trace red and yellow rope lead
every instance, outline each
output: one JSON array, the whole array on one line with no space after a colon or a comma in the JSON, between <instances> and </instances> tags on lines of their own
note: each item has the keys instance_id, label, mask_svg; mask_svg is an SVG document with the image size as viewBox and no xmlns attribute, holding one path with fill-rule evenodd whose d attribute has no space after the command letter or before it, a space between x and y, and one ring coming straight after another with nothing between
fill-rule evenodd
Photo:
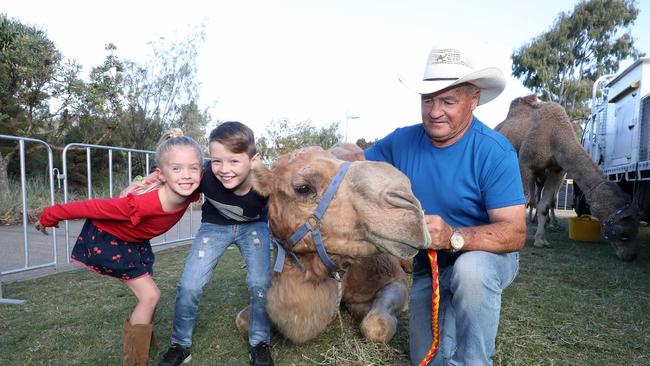
<instances>
[{"instance_id":1,"label":"red and yellow rope lead","mask_svg":"<svg viewBox=\"0 0 650 366\"><path fill-rule=\"evenodd\" d=\"M432 274L432 327L432 343L424 359L420 362L419 366L426 366L436 353L439 345L439 334L438 317L440 300L439 285L439 276L437 260L437 252L434 250L428 250L427 254L430 262Z\"/></svg>"}]
</instances>

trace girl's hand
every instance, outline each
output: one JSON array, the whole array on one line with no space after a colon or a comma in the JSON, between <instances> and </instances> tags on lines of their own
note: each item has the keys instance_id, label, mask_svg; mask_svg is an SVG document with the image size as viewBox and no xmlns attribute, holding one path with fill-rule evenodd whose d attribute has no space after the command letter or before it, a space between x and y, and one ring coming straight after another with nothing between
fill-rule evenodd
<instances>
[{"instance_id":1,"label":"girl's hand","mask_svg":"<svg viewBox=\"0 0 650 366\"><path fill-rule=\"evenodd\" d=\"M45 226L41 224L40 220L38 220L35 224L35 228L39 231L46 235L49 235L47 231Z\"/></svg>"}]
</instances>

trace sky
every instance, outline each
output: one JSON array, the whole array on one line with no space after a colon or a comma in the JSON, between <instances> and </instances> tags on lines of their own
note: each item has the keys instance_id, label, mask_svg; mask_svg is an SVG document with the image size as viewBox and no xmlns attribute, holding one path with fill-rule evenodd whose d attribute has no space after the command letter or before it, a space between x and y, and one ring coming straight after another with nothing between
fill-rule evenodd
<instances>
[{"instance_id":1,"label":"sky","mask_svg":"<svg viewBox=\"0 0 650 366\"><path fill-rule=\"evenodd\" d=\"M511 53L548 29L561 12L570 12L578 1L568 0L525 1L507 0L463 0L451 1L429 0L190 0L181 1L115 0L110 2L26 0L2 0L0 12L27 24L42 28L66 58L77 60L83 67L86 76L91 67L100 65L106 55L104 45L110 42L116 44L118 57L144 63L150 56L147 43L159 37L180 39L204 22L206 38L199 50L197 75L200 86L200 105L209 110L214 121L238 120L252 127L257 137L261 135L271 120L284 118L297 123L307 121L318 127L339 121L341 136L348 135L348 141L380 139L398 127L421 122L419 97L398 81L398 73L410 79L421 78L428 52L434 44L457 45L467 53L478 66L498 66L508 78L505 91L493 101L477 108L475 115L492 128L504 120L511 100L530 93L518 80L511 78ZM644 0L632 32L637 48L650 55L650 1Z\"/></svg>"}]
</instances>

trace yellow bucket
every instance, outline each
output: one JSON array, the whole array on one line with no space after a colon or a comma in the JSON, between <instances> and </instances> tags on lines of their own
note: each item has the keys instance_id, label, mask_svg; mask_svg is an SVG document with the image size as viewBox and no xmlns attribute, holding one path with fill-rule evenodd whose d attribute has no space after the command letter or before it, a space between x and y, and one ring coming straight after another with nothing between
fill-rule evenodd
<instances>
[{"instance_id":1,"label":"yellow bucket","mask_svg":"<svg viewBox=\"0 0 650 366\"><path fill-rule=\"evenodd\" d=\"M569 238L573 240L598 242L600 239L600 224L598 220L588 215L583 215L579 217L573 217L569 218Z\"/></svg>"}]
</instances>

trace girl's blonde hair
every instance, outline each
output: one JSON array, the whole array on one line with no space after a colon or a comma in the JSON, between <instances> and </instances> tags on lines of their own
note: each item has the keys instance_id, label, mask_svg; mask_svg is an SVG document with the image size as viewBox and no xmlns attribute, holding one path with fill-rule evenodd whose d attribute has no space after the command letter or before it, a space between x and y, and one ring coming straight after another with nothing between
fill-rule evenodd
<instances>
[{"instance_id":1,"label":"girl's blonde hair","mask_svg":"<svg viewBox=\"0 0 650 366\"><path fill-rule=\"evenodd\" d=\"M188 146L195 149L199 158L203 155L200 147L196 141L189 136L185 136L180 128L173 128L161 137L158 143L155 154L156 165L159 167L163 164L164 158L170 150L177 146Z\"/></svg>"},{"instance_id":2,"label":"girl's blonde hair","mask_svg":"<svg viewBox=\"0 0 650 366\"><path fill-rule=\"evenodd\" d=\"M184 135L181 129L177 128L174 128L163 135L159 140L155 153L155 160L159 169L164 163L166 155L176 146L189 146L195 150L200 159L203 154L200 147L196 141L190 137ZM151 191L157 189L161 186L162 182L151 174L146 177L136 176L131 183L120 195L122 197L128 194L140 195Z\"/></svg>"}]
</instances>

